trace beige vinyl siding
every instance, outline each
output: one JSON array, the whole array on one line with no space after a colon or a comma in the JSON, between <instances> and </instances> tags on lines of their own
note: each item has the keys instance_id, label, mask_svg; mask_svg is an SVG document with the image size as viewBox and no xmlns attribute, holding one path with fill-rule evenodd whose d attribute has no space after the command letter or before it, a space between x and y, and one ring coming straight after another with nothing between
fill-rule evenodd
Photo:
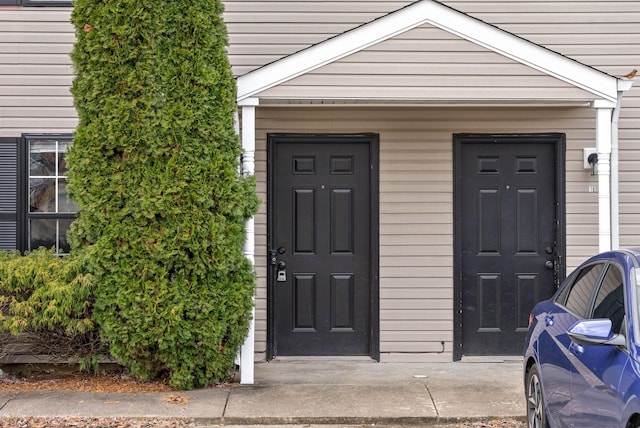
<instances>
[{"instance_id":1,"label":"beige vinyl siding","mask_svg":"<svg viewBox=\"0 0 640 428\"><path fill-rule=\"evenodd\" d=\"M567 132L567 212L567 223L572 225L568 238L569 249L576 259L589 254L597 249L597 235L590 230L597 225L597 193L588 193L588 185L597 182L582 166L582 146L595 143L595 133L589 127L593 124L594 112L591 108L552 108L468 109L428 107L424 108L324 107L257 107L257 144L256 171L261 198L266 201L266 133L272 132L350 133L355 132L374 132L380 134L380 344L382 361L451 361L453 346L453 197L452 134L459 132L502 133L551 132ZM266 258L259 255L266 254L266 208L264 204L256 218L257 265L258 281L256 350L261 352L257 358L263 358L266 347Z\"/></svg>"},{"instance_id":2,"label":"beige vinyl siding","mask_svg":"<svg viewBox=\"0 0 640 428\"><path fill-rule=\"evenodd\" d=\"M558 100L565 102L593 100L592 94L463 39L430 25L424 25L281 84L258 94L261 99L305 99L420 100L449 101L453 100L496 101Z\"/></svg>"},{"instance_id":3,"label":"beige vinyl siding","mask_svg":"<svg viewBox=\"0 0 640 428\"><path fill-rule=\"evenodd\" d=\"M69 23L71 8L4 8L0 7L0 136L14 137L26 133L72 133L77 123L77 119L72 97L69 91L72 81L73 72L69 55L74 41L73 27Z\"/></svg>"},{"instance_id":4,"label":"beige vinyl siding","mask_svg":"<svg viewBox=\"0 0 640 428\"><path fill-rule=\"evenodd\" d=\"M377 132L381 133L380 174L380 240L381 350L384 361L452 360L453 313L452 132L565 132L568 137L566 170L567 206L567 271L598 250L598 193L588 191L598 180L582 168L582 147L595 147L595 110L588 108L503 108L456 109L449 107L397 108L258 107L256 170L260 195L266 200L265 132ZM69 8L0 8L0 136L16 137L26 132L73 132L77 122L69 87L73 78L69 53L74 41ZM486 82L482 77L491 76L497 86L497 72L516 78L500 80L523 90L537 79L562 94L580 99L581 94L539 74L439 30L424 26L351 56L288 85L306 83L299 88L304 91L327 73L333 75L325 91L342 93L365 74L377 94L398 95L398 81L410 82L416 73L431 84L432 93L451 98L461 79L469 84ZM640 66L640 1L592 1L444 0L450 6L613 75L622 75ZM229 28L230 57L237 76L346 31L414 2L406 1L225 0L225 18ZM640 246L640 201L638 197L640 158L640 77L625 97L620 122L620 213L622 246ZM256 266L258 273L256 324L258 356L266 353L266 207L264 203L256 220ZM345 79L335 77L340 74L352 75ZM439 354L442 340L446 351Z\"/></svg>"}]
</instances>

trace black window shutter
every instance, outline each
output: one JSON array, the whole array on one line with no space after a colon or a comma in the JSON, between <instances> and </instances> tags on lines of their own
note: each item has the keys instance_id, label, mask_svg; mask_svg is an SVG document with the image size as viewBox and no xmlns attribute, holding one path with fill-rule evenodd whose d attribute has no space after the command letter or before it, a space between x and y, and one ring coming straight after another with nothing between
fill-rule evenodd
<instances>
[{"instance_id":1,"label":"black window shutter","mask_svg":"<svg viewBox=\"0 0 640 428\"><path fill-rule=\"evenodd\" d=\"M19 222L18 215L18 148L19 138L0 138L0 250L14 250L18 249L18 226Z\"/></svg>"}]
</instances>

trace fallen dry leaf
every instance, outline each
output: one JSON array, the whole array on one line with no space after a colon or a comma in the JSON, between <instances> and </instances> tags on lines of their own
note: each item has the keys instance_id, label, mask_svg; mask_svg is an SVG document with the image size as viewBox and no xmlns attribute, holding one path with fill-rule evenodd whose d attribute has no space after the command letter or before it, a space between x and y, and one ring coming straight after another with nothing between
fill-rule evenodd
<instances>
[{"instance_id":1,"label":"fallen dry leaf","mask_svg":"<svg viewBox=\"0 0 640 428\"><path fill-rule=\"evenodd\" d=\"M171 404L184 404L188 403L189 399L190 398L179 394L172 394L165 397L164 396L164 401Z\"/></svg>"}]
</instances>

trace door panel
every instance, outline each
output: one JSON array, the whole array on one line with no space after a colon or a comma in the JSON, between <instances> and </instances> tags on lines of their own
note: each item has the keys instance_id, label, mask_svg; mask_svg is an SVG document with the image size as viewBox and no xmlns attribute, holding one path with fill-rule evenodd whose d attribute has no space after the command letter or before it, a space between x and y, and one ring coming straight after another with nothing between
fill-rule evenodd
<instances>
[{"instance_id":1,"label":"door panel","mask_svg":"<svg viewBox=\"0 0 640 428\"><path fill-rule=\"evenodd\" d=\"M520 355L527 329L529 312L536 302L552 295L556 288L557 277L556 194L556 139L542 141L538 138L496 136L492 138L468 138L460 142L456 181L457 198L456 211L457 246L460 250L458 266L460 274L459 284L461 317L461 355Z\"/></svg>"},{"instance_id":2,"label":"door panel","mask_svg":"<svg viewBox=\"0 0 640 428\"><path fill-rule=\"evenodd\" d=\"M272 249L273 271L271 283L272 352L273 356L336 355L371 355L372 263L371 211L373 207L371 187L372 162L370 153L372 136L355 138L351 136L299 136L271 136L270 245Z\"/></svg>"}]
</instances>

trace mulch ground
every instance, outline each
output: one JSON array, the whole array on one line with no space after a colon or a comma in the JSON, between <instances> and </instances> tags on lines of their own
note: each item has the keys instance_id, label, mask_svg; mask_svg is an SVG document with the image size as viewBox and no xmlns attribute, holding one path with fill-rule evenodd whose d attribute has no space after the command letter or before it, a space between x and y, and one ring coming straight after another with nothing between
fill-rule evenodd
<instances>
[{"instance_id":1,"label":"mulch ground","mask_svg":"<svg viewBox=\"0 0 640 428\"><path fill-rule=\"evenodd\" d=\"M152 392L169 392L174 390L164 380L152 381L141 381L131 377L122 372L91 375L78 373L60 373L41 371L36 372L9 374L0 379L0 391L72 391L106 393L129 393Z\"/></svg>"}]
</instances>

